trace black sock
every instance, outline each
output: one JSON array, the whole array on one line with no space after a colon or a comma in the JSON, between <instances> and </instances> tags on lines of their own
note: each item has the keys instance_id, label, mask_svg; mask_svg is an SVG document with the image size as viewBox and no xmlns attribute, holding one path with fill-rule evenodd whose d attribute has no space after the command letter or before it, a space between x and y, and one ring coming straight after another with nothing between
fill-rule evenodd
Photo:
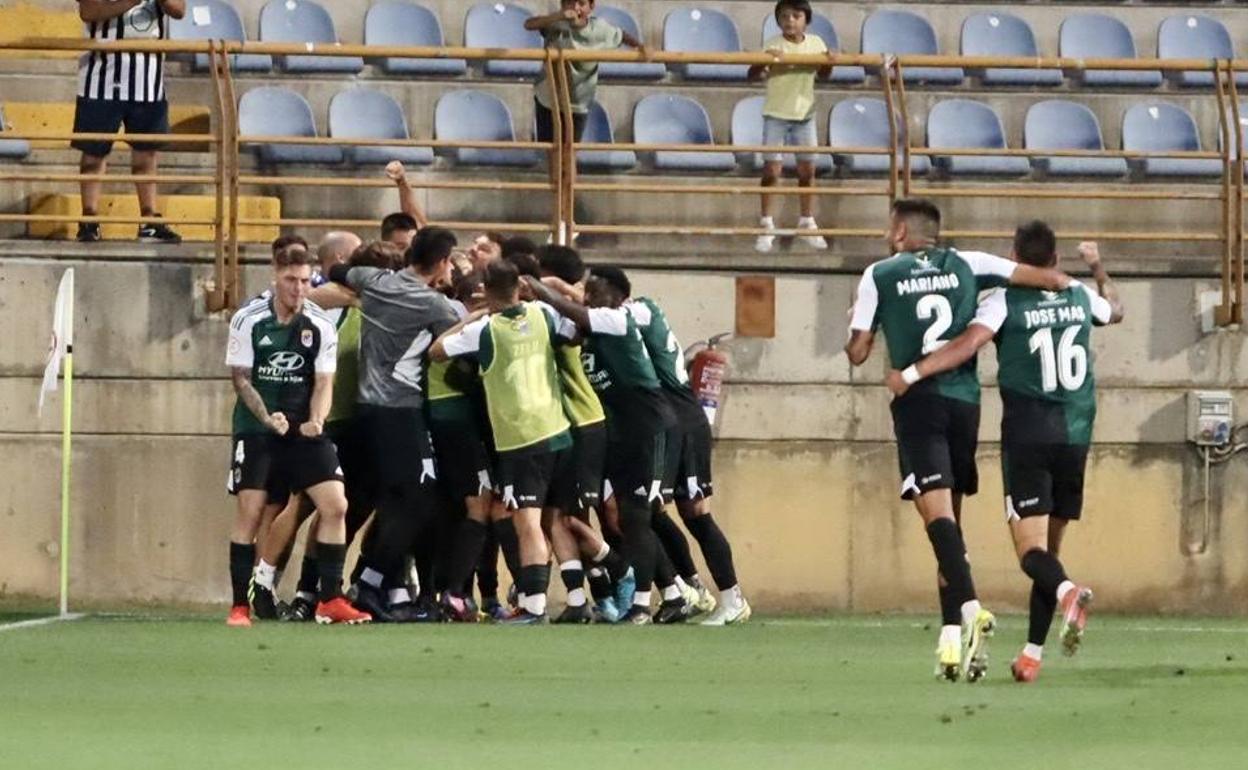
<instances>
[{"instance_id":1,"label":"black sock","mask_svg":"<svg viewBox=\"0 0 1248 770\"><path fill-rule=\"evenodd\" d=\"M492 527L486 527L486 538L476 567L478 589L483 602L492 598L497 600L498 586L498 570L497 566L500 548Z\"/></svg>"},{"instance_id":2,"label":"black sock","mask_svg":"<svg viewBox=\"0 0 1248 770\"><path fill-rule=\"evenodd\" d=\"M538 596L546 593L550 578L550 564L541 564L539 565L527 565L520 568L517 583L518 591L526 596Z\"/></svg>"},{"instance_id":3,"label":"black sock","mask_svg":"<svg viewBox=\"0 0 1248 770\"><path fill-rule=\"evenodd\" d=\"M319 573L318 560L316 556L309 556L305 555L302 560L300 575L297 586L297 592L305 594L316 594L318 589Z\"/></svg>"},{"instance_id":4,"label":"black sock","mask_svg":"<svg viewBox=\"0 0 1248 770\"><path fill-rule=\"evenodd\" d=\"M1033 582L1030 599L1028 642L1043 647L1049 631L1058 602L1054 591L1046 591L1037 584Z\"/></svg>"},{"instance_id":5,"label":"black sock","mask_svg":"<svg viewBox=\"0 0 1248 770\"><path fill-rule=\"evenodd\" d=\"M710 513L701 515L696 515L686 519L686 525L698 543L713 579L720 590L726 590L737 585L737 580L731 546Z\"/></svg>"},{"instance_id":6,"label":"black sock","mask_svg":"<svg viewBox=\"0 0 1248 770\"><path fill-rule=\"evenodd\" d=\"M254 544L242 544L231 542L229 550L229 569L231 581L233 606L249 606L248 589L255 561L256 550Z\"/></svg>"},{"instance_id":7,"label":"black sock","mask_svg":"<svg viewBox=\"0 0 1248 770\"><path fill-rule=\"evenodd\" d=\"M610 550L605 558L595 564L605 569L610 581L617 581L623 578L626 574L631 565L626 560L620 550L609 546Z\"/></svg>"},{"instance_id":8,"label":"black sock","mask_svg":"<svg viewBox=\"0 0 1248 770\"><path fill-rule=\"evenodd\" d=\"M938 518L927 525L927 533L935 554L940 572L944 576L949 587L950 599L960 608L963 603L976 599L976 594L964 542L958 526L952 519Z\"/></svg>"},{"instance_id":9,"label":"black sock","mask_svg":"<svg viewBox=\"0 0 1248 770\"><path fill-rule=\"evenodd\" d=\"M693 561L687 538L666 510L656 510L652 519L652 526L668 558L678 574L687 581L691 580L697 572L696 566Z\"/></svg>"},{"instance_id":10,"label":"black sock","mask_svg":"<svg viewBox=\"0 0 1248 770\"><path fill-rule=\"evenodd\" d=\"M588 579L591 595L597 603L613 596L611 580L603 569L595 567L589 571Z\"/></svg>"},{"instance_id":11,"label":"black sock","mask_svg":"<svg viewBox=\"0 0 1248 770\"><path fill-rule=\"evenodd\" d=\"M512 576L513 581L518 583L521 566L520 562L518 537L511 516L494 522L494 531L504 558L507 567Z\"/></svg>"},{"instance_id":12,"label":"black sock","mask_svg":"<svg viewBox=\"0 0 1248 770\"><path fill-rule=\"evenodd\" d=\"M657 550L654 574L654 582L661 590L669 587L675 585L678 574L673 564L664 549L661 547Z\"/></svg>"},{"instance_id":13,"label":"black sock","mask_svg":"<svg viewBox=\"0 0 1248 770\"><path fill-rule=\"evenodd\" d=\"M651 590L654 579L656 562L661 549L656 535L650 524L651 511L648 504L630 497L619 500L619 522L627 548L626 553L635 570L636 590L642 592ZM620 608L622 612L628 608Z\"/></svg>"},{"instance_id":14,"label":"black sock","mask_svg":"<svg viewBox=\"0 0 1248 770\"><path fill-rule=\"evenodd\" d=\"M1020 562L1023 571L1033 580L1034 584L1049 594L1055 597L1058 586L1067 579L1063 566L1058 559L1048 552L1039 548L1033 548L1024 554Z\"/></svg>"},{"instance_id":15,"label":"black sock","mask_svg":"<svg viewBox=\"0 0 1248 770\"><path fill-rule=\"evenodd\" d=\"M466 594L471 594L471 580L473 572L479 562L486 537L486 524L466 517L459 524L445 564L445 581L448 588L455 591L464 591L463 585L467 584Z\"/></svg>"},{"instance_id":16,"label":"black sock","mask_svg":"<svg viewBox=\"0 0 1248 770\"><path fill-rule=\"evenodd\" d=\"M340 596L343 570L347 548L346 544L331 544L317 541L317 569L320 587L319 600L323 602L329 601Z\"/></svg>"},{"instance_id":17,"label":"black sock","mask_svg":"<svg viewBox=\"0 0 1248 770\"><path fill-rule=\"evenodd\" d=\"M561 579L566 591L570 592L579 589L583 589L585 581L585 573L583 568L565 569L561 567L560 572Z\"/></svg>"},{"instance_id":18,"label":"black sock","mask_svg":"<svg viewBox=\"0 0 1248 770\"><path fill-rule=\"evenodd\" d=\"M960 604L953 599L953 593L948 584L938 572L938 585L942 622L943 626L961 626L961 615Z\"/></svg>"}]
</instances>

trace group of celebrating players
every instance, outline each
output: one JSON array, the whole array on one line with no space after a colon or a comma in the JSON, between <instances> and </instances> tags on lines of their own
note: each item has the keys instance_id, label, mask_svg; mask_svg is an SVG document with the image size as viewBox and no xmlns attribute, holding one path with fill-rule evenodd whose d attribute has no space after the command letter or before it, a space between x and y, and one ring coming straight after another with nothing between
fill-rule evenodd
<instances>
[{"instance_id":1,"label":"group of celebrating players","mask_svg":"<svg viewBox=\"0 0 1248 770\"><path fill-rule=\"evenodd\" d=\"M251 625L251 616L332 623L494 620L507 624L546 623L552 551L568 598L555 622L678 623L705 612L707 626L745 622L752 612L737 582L731 547L711 515L711 426L688 381L683 353L662 309L651 298L634 298L626 273L612 266L586 268L573 248L485 235L461 253L451 231L427 225L405 188L400 166L396 178L405 210L383 221L383 240L363 245L352 234L332 233L320 244L320 273L305 242L288 236L274 243L274 287L239 309L231 323L227 360L237 391L230 486L239 503L230 549L231 625ZM854 366L866 362L878 330L887 338L891 403L905 500L914 500L936 557L942 626L936 652L938 678L976 682L985 674L996 618L978 602L960 523L963 496L976 494L980 391L975 354L991 340L999 350L1005 507L1021 568L1032 581L1028 642L1010 667L1017 681L1035 681L1055 612L1060 609L1062 649L1072 655L1081 643L1093 592L1069 579L1058 556L1068 522L1081 518L1085 467L1096 407L1089 341L1091 326L1119 323L1123 306L1092 242L1078 248L1097 285L1095 291L1059 270L1055 233L1038 220L1017 228L1011 258L939 246L941 212L927 200L894 201L886 237L894 256L868 266L856 291L846 352ZM274 600L277 575L300 523L311 516L297 591L289 606ZM684 534L666 510L671 503L700 547L720 595L703 586ZM341 590L347 543L359 534L362 542L348 593ZM498 550L514 580L506 605L498 600ZM655 584L660 592L657 612L650 609ZM472 599L474 573L482 602Z\"/></svg>"},{"instance_id":2,"label":"group of celebrating players","mask_svg":"<svg viewBox=\"0 0 1248 770\"><path fill-rule=\"evenodd\" d=\"M712 493L710 421L689 386L682 347L654 300L632 296L629 279L618 267L586 269L575 249L487 235L459 253L455 234L405 213L383 220L383 240L364 244L349 233L329 233L318 251L319 267L302 238L286 236L273 244L273 287L244 305L231 320L227 357L237 395L229 487L239 504L229 550L233 603L227 623L244 627L256 618L345 623L495 620L508 625L546 623L552 551L568 596L556 623L679 623L701 614L704 626L748 621L751 610L737 582L731 547L707 507ZM311 516L296 594L288 605L273 595L299 525ZM701 550L720 594L703 585L684 534L667 511L672 503ZM506 604L498 600L497 562L500 549L514 583ZM359 536L361 550L346 593L342 587L347 544ZM474 573L482 601L472 599ZM658 611L650 609L657 584Z\"/></svg>"}]
</instances>

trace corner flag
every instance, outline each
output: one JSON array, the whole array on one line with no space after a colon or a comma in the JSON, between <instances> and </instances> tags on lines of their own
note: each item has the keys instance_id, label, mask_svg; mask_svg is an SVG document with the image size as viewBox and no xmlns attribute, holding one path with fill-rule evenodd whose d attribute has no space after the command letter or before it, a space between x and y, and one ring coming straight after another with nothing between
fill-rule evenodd
<instances>
[{"instance_id":1,"label":"corner flag","mask_svg":"<svg viewBox=\"0 0 1248 770\"><path fill-rule=\"evenodd\" d=\"M69 540L70 520L70 483L72 419L74 271L72 267L63 273L56 296L50 345L38 402L38 411L41 415L45 397L48 393L57 391L57 378L60 373L62 359L65 363L62 424L61 527L60 562L60 612L63 617L68 614Z\"/></svg>"}]
</instances>

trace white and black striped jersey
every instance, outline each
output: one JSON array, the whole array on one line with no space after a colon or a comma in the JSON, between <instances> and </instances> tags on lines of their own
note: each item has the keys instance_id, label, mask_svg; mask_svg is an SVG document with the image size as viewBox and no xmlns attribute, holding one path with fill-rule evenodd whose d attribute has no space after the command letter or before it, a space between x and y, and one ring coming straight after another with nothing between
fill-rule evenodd
<instances>
[{"instance_id":1,"label":"white and black striped jersey","mask_svg":"<svg viewBox=\"0 0 1248 770\"><path fill-rule=\"evenodd\" d=\"M91 99L151 103L165 100L163 70L164 54L158 53L88 51L80 59L78 97ZM106 21L84 23L84 30L87 37L98 41L162 39L167 35L168 18L156 0L146 0L121 16Z\"/></svg>"}]
</instances>

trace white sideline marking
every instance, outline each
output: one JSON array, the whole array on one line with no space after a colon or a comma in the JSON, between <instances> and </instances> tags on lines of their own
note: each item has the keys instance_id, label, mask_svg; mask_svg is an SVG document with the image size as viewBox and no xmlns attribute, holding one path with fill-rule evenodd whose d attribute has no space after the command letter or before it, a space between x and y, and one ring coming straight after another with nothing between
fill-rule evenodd
<instances>
[{"instance_id":1,"label":"white sideline marking","mask_svg":"<svg viewBox=\"0 0 1248 770\"><path fill-rule=\"evenodd\" d=\"M759 625L777 626L833 628L859 628L870 629L894 627L905 627L913 629L921 629L929 625L935 628L934 624L915 622L906 622L900 619L892 621L886 620L830 620L786 618L760 620ZM1131 625L1121 629L1133 633L1156 633L1160 632L1181 633L1201 633L1248 634L1248 626L1236 627L1172 626L1157 626Z\"/></svg>"},{"instance_id":2,"label":"white sideline marking","mask_svg":"<svg viewBox=\"0 0 1248 770\"><path fill-rule=\"evenodd\" d=\"M61 621L70 621L82 618L84 615L80 613L68 613L70 614L21 621L4 624L0 624L0 632L47 625Z\"/></svg>"}]
</instances>

